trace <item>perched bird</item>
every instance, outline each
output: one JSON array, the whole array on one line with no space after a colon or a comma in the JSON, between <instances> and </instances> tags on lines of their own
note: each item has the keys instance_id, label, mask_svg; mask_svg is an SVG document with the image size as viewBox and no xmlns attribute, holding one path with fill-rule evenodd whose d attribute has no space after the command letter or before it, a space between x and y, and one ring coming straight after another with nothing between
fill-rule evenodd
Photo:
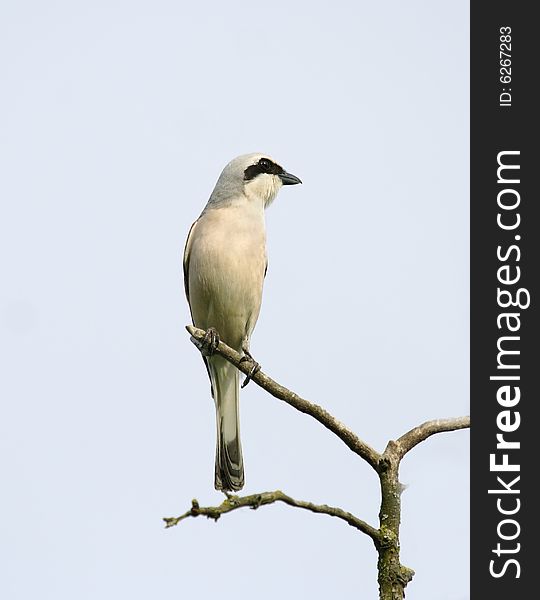
<instances>
[{"instance_id":1,"label":"perched bird","mask_svg":"<svg viewBox=\"0 0 540 600\"><path fill-rule=\"evenodd\" d=\"M204 209L197 221L191 226L186 243L183 261L185 290L194 326L208 331L206 341L211 346L218 339L249 358L250 338L258 318L261 305L263 285L267 267L265 221L264 211L272 202L282 186L301 183L299 178L287 172L269 156L257 153L238 156L224 168ZM239 428L239 371L222 357L212 353L211 349L203 354L211 384L211 391L216 407L217 435L215 467L215 486L217 490L238 491L244 486L244 471Z\"/></svg>"}]
</instances>

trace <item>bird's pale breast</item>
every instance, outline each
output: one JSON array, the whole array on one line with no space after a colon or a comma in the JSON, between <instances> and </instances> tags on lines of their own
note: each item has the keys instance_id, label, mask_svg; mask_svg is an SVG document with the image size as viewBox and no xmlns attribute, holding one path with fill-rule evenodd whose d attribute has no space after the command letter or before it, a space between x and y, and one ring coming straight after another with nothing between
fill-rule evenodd
<instances>
[{"instance_id":1,"label":"bird's pale breast","mask_svg":"<svg viewBox=\"0 0 540 600\"><path fill-rule=\"evenodd\" d=\"M226 343L239 350L244 339L249 338L257 320L261 304L263 283L266 264L264 217L262 210L252 209L245 206L208 210L202 215L196 224L189 256L189 292L194 324L204 329L214 327Z\"/></svg>"}]
</instances>

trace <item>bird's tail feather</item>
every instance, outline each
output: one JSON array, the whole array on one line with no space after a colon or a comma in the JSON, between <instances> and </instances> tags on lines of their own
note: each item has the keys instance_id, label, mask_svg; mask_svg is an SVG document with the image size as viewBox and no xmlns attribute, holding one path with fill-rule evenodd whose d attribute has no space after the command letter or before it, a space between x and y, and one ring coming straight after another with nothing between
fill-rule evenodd
<instances>
[{"instance_id":1,"label":"bird's tail feather","mask_svg":"<svg viewBox=\"0 0 540 600\"><path fill-rule=\"evenodd\" d=\"M215 486L216 490L233 491L239 491L244 486L244 470L240 437L239 408L239 371L231 364L220 356L213 356L207 360L212 381L213 392L216 408L217 435L215 469Z\"/></svg>"}]
</instances>

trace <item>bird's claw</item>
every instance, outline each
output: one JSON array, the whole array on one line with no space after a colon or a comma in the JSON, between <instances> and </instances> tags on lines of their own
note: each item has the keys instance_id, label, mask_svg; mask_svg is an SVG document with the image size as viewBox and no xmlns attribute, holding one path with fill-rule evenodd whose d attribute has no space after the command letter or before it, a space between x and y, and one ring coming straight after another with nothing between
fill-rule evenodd
<instances>
[{"instance_id":1,"label":"bird's claw","mask_svg":"<svg viewBox=\"0 0 540 600\"><path fill-rule=\"evenodd\" d=\"M256 373L262 369L259 363L257 363L247 352L247 356L242 357L241 362L247 360L251 360L253 365L250 371L246 376L241 386L242 389L246 387Z\"/></svg>"},{"instance_id":2,"label":"bird's claw","mask_svg":"<svg viewBox=\"0 0 540 600\"><path fill-rule=\"evenodd\" d=\"M201 353L205 356L212 356L217 348L220 342L219 334L215 328L212 327L208 328L202 341L201 342Z\"/></svg>"}]
</instances>

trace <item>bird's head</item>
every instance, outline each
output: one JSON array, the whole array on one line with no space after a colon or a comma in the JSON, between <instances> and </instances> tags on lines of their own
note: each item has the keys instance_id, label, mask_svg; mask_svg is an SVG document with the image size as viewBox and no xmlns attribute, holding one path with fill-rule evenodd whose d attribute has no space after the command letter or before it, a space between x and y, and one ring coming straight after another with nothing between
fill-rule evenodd
<instances>
[{"instance_id":1,"label":"bird's head","mask_svg":"<svg viewBox=\"0 0 540 600\"><path fill-rule=\"evenodd\" d=\"M294 185L302 182L298 177L289 173L269 156L259 153L253 153L240 156L234 159L225 167L220 176L210 199L212 203L223 203L236 197L244 196L250 201L258 201L263 203L265 208L274 200L280 188L284 185Z\"/></svg>"}]
</instances>

